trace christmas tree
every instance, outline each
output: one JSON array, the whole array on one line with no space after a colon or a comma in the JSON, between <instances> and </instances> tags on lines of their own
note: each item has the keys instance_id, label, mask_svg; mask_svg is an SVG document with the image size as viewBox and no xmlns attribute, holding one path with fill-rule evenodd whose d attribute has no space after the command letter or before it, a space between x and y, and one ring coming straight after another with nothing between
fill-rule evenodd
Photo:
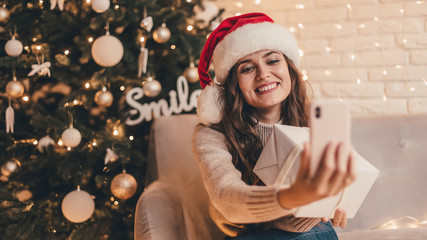
<instances>
[{"instance_id":1,"label":"christmas tree","mask_svg":"<svg viewBox=\"0 0 427 240\"><path fill-rule=\"evenodd\" d=\"M183 74L188 82L180 82L188 85L187 93L199 89L196 62L207 36L217 23L222 12L213 3L193 0L88 0L84 1L70 0L31 1L9 0L0 6L0 113L0 159L1 163L0 192L0 234L4 239L132 239L135 207L137 199L145 187L146 161L151 115L159 116L150 108L149 117L135 121L135 115L140 114L127 103L127 96L132 89L141 89L142 94L136 98L142 107L158 101L174 102L178 77ZM168 112L163 109L163 114L194 112L194 108Z\"/></svg>"}]
</instances>

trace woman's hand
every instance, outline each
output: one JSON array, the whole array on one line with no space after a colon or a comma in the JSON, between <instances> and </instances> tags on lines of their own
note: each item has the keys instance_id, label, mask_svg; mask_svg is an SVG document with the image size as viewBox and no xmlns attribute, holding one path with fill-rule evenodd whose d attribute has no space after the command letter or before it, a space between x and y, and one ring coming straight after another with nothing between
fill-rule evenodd
<instances>
[{"instance_id":1,"label":"woman's hand","mask_svg":"<svg viewBox=\"0 0 427 240\"><path fill-rule=\"evenodd\" d=\"M332 142L327 145L324 151L322 158L316 171L313 177L310 177L310 145L307 143L304 144L304 149L301 156L301 163L297 177L294 183L287 189L281 189L278 193L278 200L282 207L289 209L309 204L310 203L324 198L336 195L355 180L355 173L352 153L350 147L342 142L338 144Z\"/></svg>"},{"instance_id":2,"label":"woman's hand","mask_svg":"<svg viewBox=\"0 0 427 240\"><path fill-rule=\"evenodd\" d=\"M344 228L347 226L347 222L346 211L342 209L338 208L337 210L336 208L335 214L333 219L331 219L332 225L335 227L339 227ZM322 218L321 221L324 222L328 222L329 219L327 218Z\"/></svg>"}]
</instances>

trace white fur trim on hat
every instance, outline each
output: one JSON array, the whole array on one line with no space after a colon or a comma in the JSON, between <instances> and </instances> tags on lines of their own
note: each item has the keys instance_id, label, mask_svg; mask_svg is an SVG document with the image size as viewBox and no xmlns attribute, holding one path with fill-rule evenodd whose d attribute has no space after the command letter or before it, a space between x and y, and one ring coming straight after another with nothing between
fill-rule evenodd
<instances>
[{"instance_id":1,"label":"white fur trim on hat","mask_svg":"<svg viewBox=\"0 0 427 240\"><path fill-rule=\"evenodd\" d=\"M218 43L213 53L213 63L215 71L215 75L219 83L224 83L229 71L238 60L252 53L262 50L276 50L281 52L291 59L296 66L298 66L300 61L300 55L298 46L294 37L288 30L279 24L270 22L261 22L263 23L248 24L241 27L226 35L223 40Z\"/></svg>"},{"instance_id":2,"label":"white fur trim on hat","mask_svg":"<svg viewBox=\"0 0 427 240\"><path fill-rule=\"evenodd\" d=\"M216 84L212 83L212 84L205 87L202 91L198 98L197 111L197 117L199 122L209 127L211 124L216 124L220 122L222 118L222 104L219 100L219 95L220 89Z\"/></svg>"}]
</instances>

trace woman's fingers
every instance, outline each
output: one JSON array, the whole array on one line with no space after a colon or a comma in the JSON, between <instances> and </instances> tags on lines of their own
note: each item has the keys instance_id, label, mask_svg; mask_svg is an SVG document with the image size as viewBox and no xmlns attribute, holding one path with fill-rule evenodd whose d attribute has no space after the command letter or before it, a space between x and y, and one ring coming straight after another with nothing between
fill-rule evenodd
<instances>
[{"instance_id":1,"label":"woman's fingers","mask_svg":"<svg viewBox=\"0 0 427 240\"><path fill-rule=\"evenodd\" d=\"M336 209L334 217L332 220L332 225L335 227L341 226L341 223L343 219L343 213L344 211L340 209Z\"/></svg>"},{"instance_id":2,"label":"woman's fingers","mask_svg":"<svg viewBox=\"0 0 427 240\"><path fill-rule=\"evenodd\" d=\"M348 166L349 164L351 154L349 146L346 143L342 142L337 146L336 151L336 159L335 157L336 164L336 168L333 175L330 180L330 189L331 195L335 195L337 194L347 186L347 181L349 177L349 171L348 173L349 168Z\"/></svg>"},{"instance_id":3,"label":"woman's fingers","mask_svg":"<svg viewBox=\"0 0 427 240\"><path fill-rule=\"evenodd\" d=\"M310 150L311 152L310 145L306 142L304 142L303 145L303 150L301 156L299 172L299 176L303 179L305 180L306 179L309 177L310 161Z\"/></svg>"},{"instance_id":4,"label":"woman's fingers","mask_svg":"<svg viewBox=\"0 0 427 240\"><path fill-rule=\"evenodd\" d=\"M323 155L315 175L313 179L313 183L315 184L315 191L317 195L324 197L329 195L330 193L330 184L329 184L331 176L332 176L336 168L335 155L336 144L332 142L327 145L327 146L324 151Z\"/></svg>"},{"instance_id":5,"label":"woman's fingers","mask_svg":"<svg viewBox=\"0 0 427 240\"><path fill-rule=\"evenodd\" d=\"M347 220L346 211L342 210L342 219L340 225L341 228L345 228L347 225Z\"/></svg>"}]
</instances>

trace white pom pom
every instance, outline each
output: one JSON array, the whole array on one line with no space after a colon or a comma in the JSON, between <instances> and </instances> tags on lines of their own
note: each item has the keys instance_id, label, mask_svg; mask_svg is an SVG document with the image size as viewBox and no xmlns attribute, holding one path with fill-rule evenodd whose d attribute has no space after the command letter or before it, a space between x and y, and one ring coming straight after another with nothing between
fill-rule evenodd
<instances>
[{"instance_id":1,"label":"white pom pom","mask_svg":"<svg viewBox=\"0 0 427 240\"><path fill-rule=\"evenodd\" d=\"M219 95L220 89L215 83L205 87L198 98L197 113L198 121L204 125L209 126L212 124L216 124L220 122L222 118L222 104L219 99Z\"/></svg>"}]
</instances>

